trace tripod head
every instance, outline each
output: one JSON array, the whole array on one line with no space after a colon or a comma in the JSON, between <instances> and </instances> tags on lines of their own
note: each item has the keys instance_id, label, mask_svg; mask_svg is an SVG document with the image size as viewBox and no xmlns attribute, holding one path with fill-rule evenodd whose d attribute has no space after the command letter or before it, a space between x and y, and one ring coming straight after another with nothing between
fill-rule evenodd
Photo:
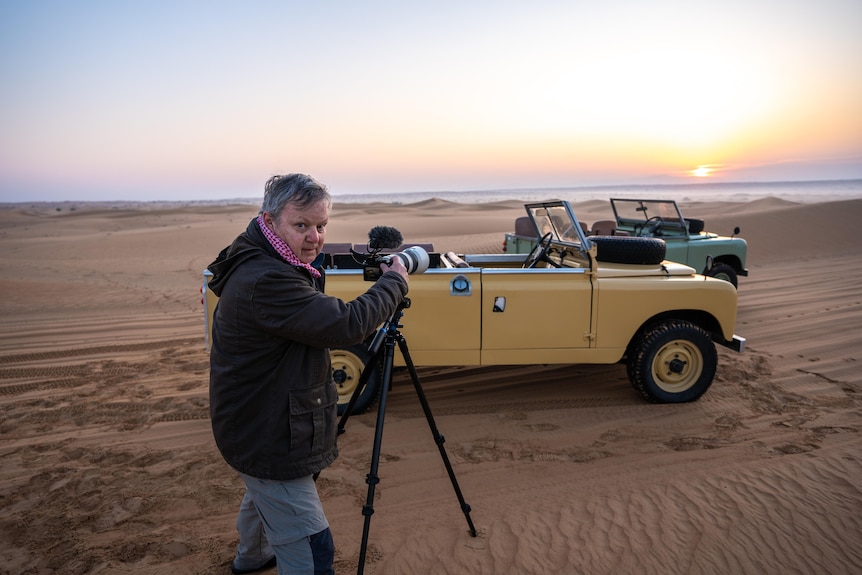
<instances>
[{"instance_id":1,"label":"tripod head","mask_svg":"<svg viewBox=\"0 0 862 575\"><path fill-rule=\"evenodd\" d=\"M403 316L403 311L411 306L411 300L405 297L398 305L390 318L383 323L372 341L369 345L368 349L372 356L377 354L386 336L397 336L398 332L398 328L403 327L399 322Z\"/></svg>"}]
</instances>

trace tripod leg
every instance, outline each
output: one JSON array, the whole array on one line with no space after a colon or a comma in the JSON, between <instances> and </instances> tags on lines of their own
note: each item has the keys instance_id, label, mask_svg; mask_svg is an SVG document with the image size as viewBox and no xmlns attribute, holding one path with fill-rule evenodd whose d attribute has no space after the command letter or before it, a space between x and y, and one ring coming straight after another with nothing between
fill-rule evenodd
<instances>
[{"instance_id":1,"label":"tripod leg","mask_svg":"<svg viewBox=\"0 0 862 575\"><path fill-rule=\"evenodd\" d=\"M399 334L398 340L399 348L403 356L424 413L455 492L469 527L471 537L477 537L477 533L470 515L471 507L465 500L462 494L446 451L444 447L445 439L438 430L428 402L423 390L404 337Z\"/></svg>"},{"instance_id":2,"label":"tripod leg","mask_svg":"<svg viewBox=\"0 0 862 575\"><path fill-rule=\"evenodd\" d=\"M357 573L361 575L364 569L371 516L374 512L373 508L375 489L379 481L378 471L386 406L391 382L395 343L391 338L387 338L383 354L383 378L381 394L378 406L378 413L375 431L370 469L366 479L368 489L366 502L362 509L362 513L364 517L364 522Z\"/></svg>"},{"instance_id":3,"label":"tripod leg","mask_svg":"<svg viewBox=\"0 0 862 575\"><path fill-rule=\"evenodd\" d=\"M360 395L364 389L380 358L380 352L375 352L363 369L358 383L352 394L350 399L339 420L338 427L338 435L344 434L346 423L352 413L356 403Z\"/></svg>"}]
</instances>

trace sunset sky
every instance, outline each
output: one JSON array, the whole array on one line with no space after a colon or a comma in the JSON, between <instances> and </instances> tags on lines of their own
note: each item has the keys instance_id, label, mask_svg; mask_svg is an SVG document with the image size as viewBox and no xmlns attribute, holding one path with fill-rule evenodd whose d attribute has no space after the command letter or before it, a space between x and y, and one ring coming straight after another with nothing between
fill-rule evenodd
<instances>
[{"instance_id":1,"label":"sunset sky","mask_svg":"<svg viewBox=\"0 0 862 575\"><path fill-rule=\"evenodd\" d=\"M764 181L862 178L862 0L760 0L448 1L268 1L0 0L0 201L217 199L260 196L264 180L276 173L307 172L328 185L334 194L666 183L697 181Z\"/></svg>"}]
</instances>

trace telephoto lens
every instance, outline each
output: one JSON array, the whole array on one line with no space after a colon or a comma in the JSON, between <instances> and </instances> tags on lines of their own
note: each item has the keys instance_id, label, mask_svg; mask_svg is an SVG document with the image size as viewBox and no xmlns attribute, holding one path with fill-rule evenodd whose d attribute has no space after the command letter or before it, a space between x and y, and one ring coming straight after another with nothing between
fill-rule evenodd
<instances>
[{"instance_id":1,"label":"telephoto lens","mask_svg":"<svg viewBox=\"0 0 862 575\"><path fill-rule=\"evenodd\" d=\"M428 269L430 259L426 250L419 246L411 246L403 251L392 255L395 257L399 257L407 270L408 274L422 274Z\"/></svg>"}]
</instances>

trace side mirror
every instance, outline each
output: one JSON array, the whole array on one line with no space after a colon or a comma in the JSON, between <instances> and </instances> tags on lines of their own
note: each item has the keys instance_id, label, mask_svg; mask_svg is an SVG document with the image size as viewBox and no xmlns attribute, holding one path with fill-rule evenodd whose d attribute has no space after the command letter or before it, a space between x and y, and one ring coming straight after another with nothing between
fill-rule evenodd
<instances>
[{"instance_id":1,"label":"side mirror","mask_svg":"<svg viewBox=\"0 0 862 575\"><path fill-rule=\"evenodd\" d=\"M736 226L733 231L733 235L730 237L733 237L740 233L740 231L741 231L739 226Z\"/></svg>"}]
</instances>

